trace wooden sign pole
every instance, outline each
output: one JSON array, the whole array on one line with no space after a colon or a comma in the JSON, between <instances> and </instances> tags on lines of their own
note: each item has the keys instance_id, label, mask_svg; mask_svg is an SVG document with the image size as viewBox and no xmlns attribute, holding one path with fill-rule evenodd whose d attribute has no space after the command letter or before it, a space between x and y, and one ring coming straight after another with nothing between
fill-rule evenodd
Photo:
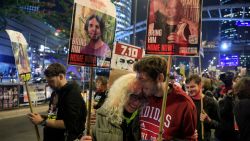
<instances>
[{"instance_id":1,"label":"wooden sign pole","mask_svg":"<svg viewBox=\"0 0 250 141\"><path fill-rule=\"evenodd\" d=\"M27 94L28 98L29 106L31 114L32 112L33 114L33 110L31 100L29 91L28 87L27 80L24 81ZM40 141L40 136L39 132L38 127L37 125L34 125L36 133L37 139L39 141Z\"/></svg>"},{"instance_id":2,"label":"wooden sign pole","mask_svg":"<svg viewBox=\"0 0 250 141\"><path fill-rule=\"evenodd\" d=\"M164 122L164 117L166 109L167 97L168 92L169 76L170 71L172 62L172 56L168 56L167 69L166 80L165 82L166 88L164 92L162 105L161 112L160 121L159 132L158 136L157 141L162 141L163 128Z\"/></svg>"},{"instance_id":3,"label":"wooden sign pole","mask_svg":"<svg viewBox=\"0 0 250 141\"><path fill-rule=\"evenodd\" d=\"M88 112L87 125L87 129L86 134L89 135L90 135L90 131L91 117L92 102L92 93L93 85L92 87L93 81L93 76L94 70L93 72L93 67L90 67L90 79L89 88L89 92L88 107Z\"/></svg>"}]
</instances>

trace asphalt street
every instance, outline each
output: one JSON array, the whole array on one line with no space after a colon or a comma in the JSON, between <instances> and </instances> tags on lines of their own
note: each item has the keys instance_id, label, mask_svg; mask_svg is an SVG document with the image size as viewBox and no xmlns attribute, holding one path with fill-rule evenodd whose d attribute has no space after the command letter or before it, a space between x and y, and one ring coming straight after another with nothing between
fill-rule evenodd
<instances>
[{"instance_id":1,"label":"asphalt street","mask_svg":"<svg viewBox=\"0 0 250 141\"><path fill-rule=\"evenodd\" d=\"M30 112L30 109L28 107L24 107L22 108L10 110L0 111L0 141L38 141L37 136L35 131L35 127L29 120L26 115ZM34 112L41 113L45 113L48 108L47 104L43 104L45 105L40 105L36 107L33 107ZM43 132L42 131L43 127L39 126L38 126L40 137L40 141L42 141Z\"/></svg>"},{"instance_id":2,"label":"asphalt street","mask_svg":"<svg viewBox=\"0 0 250 141\"><path fill-rule=\"evenodd\" d=\"M18 117L5 119L0 120L0 140L3 141L37 141L37 138L34 125L32 124L26 116L22 116ZM42 141L42 127L40 126L38 126L41 138L41 141Z\"/></svg>"}]
</instances>

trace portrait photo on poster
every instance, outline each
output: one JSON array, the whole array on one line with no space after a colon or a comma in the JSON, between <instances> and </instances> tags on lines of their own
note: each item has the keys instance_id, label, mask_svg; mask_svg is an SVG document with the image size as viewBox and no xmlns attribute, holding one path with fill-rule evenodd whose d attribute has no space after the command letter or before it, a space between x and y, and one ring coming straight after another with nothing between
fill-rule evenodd
<instances>
[{"instance_id":1,"label":"portrait photo on poster","mask_svg":"<svg viewBox=\"0 0 250 141\"><path fill-rule=\"evenodd\" d=\"M116 69L127 70L132 72L133 70L133 65L136 64L134 63L138 61L138 59L130 57L120 55L114 54L112 58L112 60L115 60L111 63L113 63L112 67Z\"/></svg>"},{"instance_id":2,"label":"portrait photo on poster","mask_svg":"<svg viewBox=\"0 0 250 141\"><path fill-rule=\"evenodd\" d=\"M85 32L89 40L87 45L85 47L81 49L81 53L86 54L98 56L102 57L106 56L110 56L111 54L110 55L111 50L107 43L106 44L103 40L103 36L105 27L105 23L102 17L96 14L93 14L88 17L87 18L84 27Z\"/></svg>"},{"instance_id":3,"label":"portrait photo on poster","mask_svg":"<svg viewBox=\"0 0 250 141\"><path fill-rule=\"evenodd\" d=\"M29 60L27 52L27 45L16 42L11 42L13 50L13 54L14 54L15 61L18 71L19 75L29 73L31 72Z\"/></svg>"},{"instance_id":4,"label":"portrait photo on poster","mask_svg":"<svg viewBox=\"0 0 250 141\"><path fill-rule=\"evenodd\" d=\"M75 57L69 58L69 63L73 63L75 62L74 58L82 58L81 60L77 60L79 65L85 66L108 67L110 66L110 61L111 55L114 38L115 26L115 17L106 14L101 12L82 5L76 4L75 7L74 21L73 23L71 36L70 53L79 57Z\"/></svg>"},{"instance_id":5,"label":"portrait photo on poster","mask_svg":"<svg viewBox=\"0 0 250 141\"><path fill-rule=\"evenodd\" d=\"M185 56L192 55L190 56L197 55L199 49L200 29L200 0L151 0L149 7L147 37L146 55L149 51L154 54L177 55L181 55Z\"/></svg>"},{"instance_id":6,"label":"portrait photo on poster","mask_svg":"<svg viewBox=\"0 0 250 141\"><path fill-rule=\"evenodd\" d=\"M133 70L133 66L137 61L143 57L144 53L144 49L139 47L124 43L120 42L116 42L115 46L114 46L111 63L111 68L115 69L126 70L132 72Z\"/></svg>"}]
</instances>

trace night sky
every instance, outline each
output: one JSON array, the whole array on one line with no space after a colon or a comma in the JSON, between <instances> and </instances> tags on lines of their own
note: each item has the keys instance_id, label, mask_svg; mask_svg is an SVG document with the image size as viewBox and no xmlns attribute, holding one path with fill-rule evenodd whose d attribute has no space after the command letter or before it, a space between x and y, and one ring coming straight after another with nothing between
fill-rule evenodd
<instances>
[{"instance_id":1,"label":"night sky","mask_svg":"<svg viewBox=\"0 0 250 141\"><path fill-rule=\"evenodd\" d=\"M209 22L202 22L202 33L203 31L202 39L205 40L211 41L216 40L219 36L219 22L217 21L211 21ZM219 0L203 0L203 7L210 6L219 5Z\"/></svg>"}]
</instances>

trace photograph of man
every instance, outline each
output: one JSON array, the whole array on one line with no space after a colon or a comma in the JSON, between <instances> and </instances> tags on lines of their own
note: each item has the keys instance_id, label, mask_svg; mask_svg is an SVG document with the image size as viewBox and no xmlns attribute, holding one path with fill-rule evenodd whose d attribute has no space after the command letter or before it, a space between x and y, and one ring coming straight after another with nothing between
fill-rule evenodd
<instances>
[{"instance_id":1,"label":"photograph of man","mask_svg":"<svg viewBox=\"0 0 250 141\"><path fill-rule=\"evenodd\" d=\"M149 34L155 30L157 30L157 29L162 31L162 36L158 36L157 43L161 43L164 44L168 43L183 44L197 44L198 42L198 25L195 24L195 22L189 20L185 17L184 10L185 8L180 0L169 0L165 2L166 1L160 0L154 0L151 5L151 9L154 9L153 21L151 17L151 20L149 21L154 23L149 24Z\"/></svg>"},{"instance_id":2,"label":"photograph of man","mask_svg":"<svg viewBox=\"0 0 250 141\"><path fill-rule=\"evenodd\" d=\"M80 50L82 54L99 56L102 57L106 57L106 56L110 57L111 55L111 51L108 45L108 44L103 41L103 34L105 29L105 25L104 21L101 16L94 14L88 17L84 26L84 29L89 39L89 43L84 47Z\"/></svg>"},{"instance_id":3,"label":"photograph of man","mask_svg":"<svg viewBox=\"0 0 250 141\"><path fill-rule=\"evenodd\" d=\"M136 60L134 58L123 56L117 55L116 58L115 65L116 67L114 68L119 69L121 69L131 71L133 71L133 66Z\"/></svg>"}]
</instances>

